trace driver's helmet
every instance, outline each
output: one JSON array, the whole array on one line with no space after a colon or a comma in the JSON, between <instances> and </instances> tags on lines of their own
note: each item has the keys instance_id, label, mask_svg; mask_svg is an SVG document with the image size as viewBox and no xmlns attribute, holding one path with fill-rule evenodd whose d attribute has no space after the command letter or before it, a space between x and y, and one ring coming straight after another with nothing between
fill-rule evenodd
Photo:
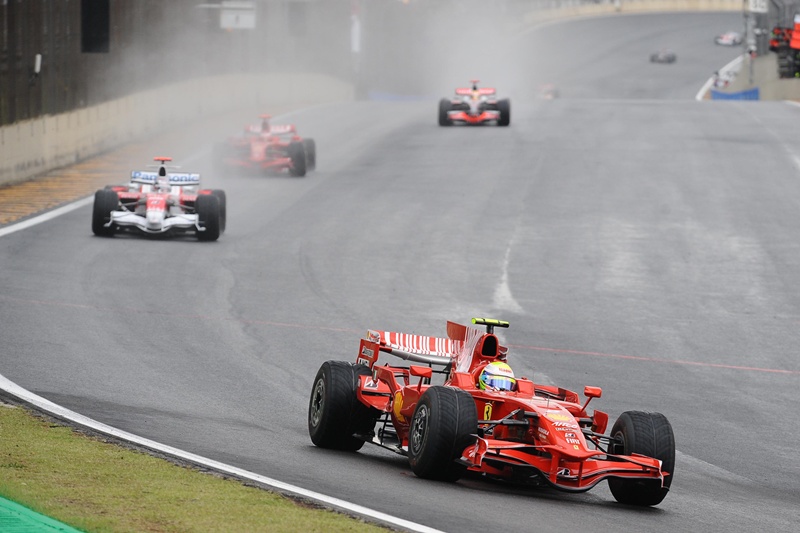
<instances>
[{"instance_id":1,"label":"driver's helmet","mask_svg":"<svg viewBox=\"0 0 800 533\"><path fill-rule=\"evenodd\" d=\"M479 377L478 386L481 390L504 390L511 391L516 388L516 381L513 370L507 363L499 361L493 361L484 367Z\"/></svg>"},{"instance_id":2,"label":"driver's helmet","mask_svg":"<svg viewBox=\"0 0 800 533\"><path fill-rule=\"evenodd\" d=\"M159 173L156 184L156 189L162 192L165 192L171 190L170 180L165 168L163 166L159 169Z\"/></svg>"}]
</instances>

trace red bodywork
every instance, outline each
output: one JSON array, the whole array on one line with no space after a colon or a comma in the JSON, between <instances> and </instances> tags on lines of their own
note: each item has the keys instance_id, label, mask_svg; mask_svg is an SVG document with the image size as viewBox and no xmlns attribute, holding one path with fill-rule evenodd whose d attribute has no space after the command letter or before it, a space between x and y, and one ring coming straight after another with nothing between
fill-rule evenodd
<instances>
[{"instance_id":1,"label":"red bodywork","mask_svg":"<svg viewBox=\"0 0 800 533\"><path fill-rule=\"evenodd\" d=\"M295 125L270 125L270 115L261 115L262 123L246 126L243 135L228 138L226 142L219 146L214 156L216 164L221 167L277 172L288 171L293 175L304 176L307 170L312 170L315 164L315 153L307 153L314 148L309 148L307 143L314 142L298 136Z\"/></svg>"},{"instance_id":2,"label":"red bodywork","mask_svg":"<svg viewBox=\"0 0 800 533\"><path fill-rule=\"evenodd\" d=\"M230 166L242 168L280 171L292 168L292 162L288 152L289 144L293 141L302 141L301 137L294 132L294 126L288 131L274 132L275 127L266 132L249 128L245 135L230 138L227 143L230 150L224 157L223 163Z\"/></svg>"},{"instance_id":3,"label":"red bodywork","mask_svg":"<svg viewBox=\"0 0 800 533\"><path fill-rule=\"evenodd\" d=\"M381 352L417 361L422 357L431 365L446 365L444 385L467 391L475 401L478 417L478 435L474 443L462 451L460 460L471 471L498 478L545 483L564 491L583 492L607 478L633 478L664 481L669 472L662 472L660 460L642 455L616 455L606 452L609 438L603 435L607 428L609 416L601 411L587 412L587 405L593 398L602 396L601 388L585 387L586 402L582 405L577 393L559 387L537 384L527 378L517 378L517 389L513 391L480 390L476 385L481 369L494 360L505 361L507 350L493 333L487 333L452 322L447 322L447 339L371 330L360 343L357 362L369 366L373 376L361 376L356 395L359 401L382 412L377 435L370 441L401 453L409 447L410 423L422 394L428 389L433 371L431 366L398 367L377 363ZM384 441L382 435L396 433L396 442Z\"/></svg>"},{"instance_id":4,"label":"red bodywork","mask_svg":"<svg viewBox=\"0 0 800 533\"><path fill-rule=\"evenodd\" d=\"M143 192L141 187L137 190L130 190L129 186L109 186L108 188L116 192L120 200L120 204L128 207L133 211L136 205L143 205L148 213L158 211L167 212L171 206L175 205L185 209L193 209L198 195L207 195L211 194L211 190L205 189L197 191L197 193L184 193L182 190L177 196L168 192L164 193L160 192Z\"/></svg>"},{"instance_id":5,"label":"red bodywork","mask_svg":"<svg viewBox=\"0 0 800 533\"><path fill-rule=\"evenodd\" d=\"M450 119L454 121L460 121L469 124L480 124L498 120L499 112L495 111L484 111L476 115L474 115L464 111L455 111L450 114Z\"/></svg>"},{"instance_id":6,"label":"red bodywork","mask_svg":"<svg viewBox=\"0 0 800 533\"><path fill-rule=\"evenodd\" d=\"M457 96L469 98L457 99L451 100L454 105L462 104L465 100L469 102L475 102L475 105L470 105L471 110L455 110L451 112L449 116L451 120L463 122L469 124L481 124L487 122L497 121L500 114L496 109L492 109L482 110L475 114L475 109L483 109L478 104L479 101L485 101L496 105L496 99L492 98L496 93L496 89L492 88L457 88L455 92Z\"/></svg>"},{"instance_id":7,"label":"red bodywork","mask_svg":"<svg viewBox=\"0 0 800 533\"><path fill-rule=\"evenodd\" d=\"M495 88L487 87L478 87L479 80L471 80L471 87L464 87L456 88L454 97L441 100L439 106L439 124L445 126L457 123L471 125L479 125L487 123L495 123L500 126L508 126L510 118L510 104L508 99L498 100Z\"/></svg>"}]
</instances>

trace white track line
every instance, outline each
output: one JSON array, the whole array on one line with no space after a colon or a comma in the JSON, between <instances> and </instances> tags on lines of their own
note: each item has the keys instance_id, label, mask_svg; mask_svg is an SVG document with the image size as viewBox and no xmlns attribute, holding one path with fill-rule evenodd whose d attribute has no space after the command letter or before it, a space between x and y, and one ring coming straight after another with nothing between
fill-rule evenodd
<instances>
[{"instance_id":1,"label":"white track line","mask_svg":"<svg viewBox=\"0 0 800 533\"><path fill-rule=\"evenodd\" d=\"M439 530L399 518L333 497L328 496L238 468L153 441L115 428L89 418L60 406L21 387L0 374L0 389L19 400L53 416L119 439L195 464L240 478L256 482L280 492L319 502L329 507L344 511L349 514L365 517L411 531L425 533L444 533Z\"/></svg>"},{"instance_id":2,"label":"white track line","mask_svg":"<svg viewBox=\"0 0 800 533\"><path fill-rule=\"evenodd\" d=\"M712 75L706 82L695 96L695 100L702 101L705 95L712 86L714 82L714 78ZM743 62L743 56L739 56L718 70L718 72L725 72L733 68L737 62Z\"/></svg>"},{"instance_id":3,"label":"white track line","mask_svg":"<svg viewBox=\"0 0 800 533\"><path fill-rule=\"evenodd\" d=\"M28 228L53 219L57 217L87 205L93 202L93 195L92 195L40 215L27 220L13 224L4 228L0 229L0 237Z\"/></svg>"},{"instance_id":4,"label":"white track line","mask_svg":"<svg viewBox=\"0 0 800 533\"><path fill-rule=\"evenodd\" d=\"M312 491L244 470L153 441L112 427L67 409L26 390L0 374L0 390L57 418L66 420L104 434L154 450L167 455L243 479L250 480L278 491L318 502L328 507L340 510L348 514L363 517L402 528L409 531L424 533L444 533L444 532L336 498ZM94 196L92 195L27 220L0 229L0 237L34 226L93 203ZM197 159L206 152L202 149L186 158L184 163ZM273 118L286 118L294 113L287 113Z\"/></svg>"}]
</instances>

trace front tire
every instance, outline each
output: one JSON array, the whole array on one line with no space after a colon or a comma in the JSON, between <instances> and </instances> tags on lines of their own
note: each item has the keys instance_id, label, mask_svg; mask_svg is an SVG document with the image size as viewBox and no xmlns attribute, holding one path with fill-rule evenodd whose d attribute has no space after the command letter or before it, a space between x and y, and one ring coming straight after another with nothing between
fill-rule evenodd
<instances>
[{"instance_id":1,"label":"front tire","mask_svg":"<svg viewBox=\"0 0 800 533\"><path fill-rule=\"evenodd\" d=\"M439 105L438 122L439 126L450 126L454 123L449 117L449 112L452 108L451 100L445 99L440 99Z\"/></svg>"},{"instance_id":2,"label":"front tire","mask_svg":"<svg viewBox=\"0 0 800 533\"><path fill-rule=\"evenodd\" d=\"M197 237L199 241L215 241L219 238L221 226L220 207L219 199L215 196L210 194L197 195L195 203L195 209L198 216L198 221L200 226L206 230L197 232Z\"/></svg>"},{"instance_id":3,"label":"front tire","mask_svg":"<svg viewBox=\"0 0 800 533\"><path fill-rule=\"evenodd\" d=\"M226 228L226 194L224 190L215 189L211 190L211 195L217 197L219 205L220 225L220 233L224 233Z\"/></svg>"},{"instance_id":4,"label":"front tire","mask_svg":"<svg viewBox=\"0 0 800 533\"><path fill-rule=\"evenodd\" d=\"M475 402L470 394L462 390L443 386L432 386L422 395L412 418L409 432L408 457L412 470L418 477L445 481L456 481L466 472L467 466L457 462L465 448L474 442L474 436L477 432L477 413Z\"/></svg>"},{"instance_id":5,"label":"front tire","mask_svg":"<svg viewBox=\"0 0 800 533\"><path fill-rule=\"evenodd\" d=\"M111 212L117 210L119 206L119 198L117 192L108 188L96 191L94 200L92 220L92 231L96 236L112 237L115 232L114 225L106 226L111 220Z\"/></svg>"},{"instance_id":6,"label":"front tire","mask_svg":"<svg viewBox=\"0 0 800 533\"><path fill-rule=\"evenodd\" d=\"M301 177L306 175L307 169L307 163L305 147L302 141L294 141L289 144L288 153L291 160L291 167L289 171L292 176Z\"/></svg>"},{"instance_id":7,"label":"front tire","mask_svg":"<svg viewBox=\"0 0 800 533\"><path fill-rule=\"evenodd\" d=\"M308 171L312 171L316 169L316 147L314 139L304 139L303 142L305 150L306 158L306 166Z\"/></svg>"},{"instance_id":8,"label":"front tire","mask_svg":"<svg viewBox=\"0 0 800 533\"><path fill-rule=\"evenodd\" d=\"M357 390L361 376L371 375L369 368L364 365L357 365L340 361L326 361L317 372L309 401L308 416L308 429L312 442L319 447L347 451L358 451L365 442L353 434L368 433L373 430L380 412L361 403L357 397Z\"/></svg>"},{"instance_id":9,"label":"front tire","mask_svg":"<svg viewBox=\"0 0 800 533\"><path fill-rule=\"evenodd\" d=\"M497 102L497 106L500 114L498 121L498 126L508 126L510 123L511 112L510 111L510 99L502 99Z\"/></svg>"},{"instance_id":10,"label":"front tire","mask_svg":"<svg viewBox=\"0 0 800 533\"><path fill-rule=\"evenodd\" d=\"M675 443L673 429L664 414L635 411L628 411L621 414L611 429L611 435L618 442L613 445L613 453L620 455L628 455L636 453L662 460L662 470L670 474L664 478L663 488L658 480L646 480L611 478L607 481L612 494L619 503L641 506L653 506L659 504L666 496L674 476L675 456Z\"/></svg>"}]
</instances>

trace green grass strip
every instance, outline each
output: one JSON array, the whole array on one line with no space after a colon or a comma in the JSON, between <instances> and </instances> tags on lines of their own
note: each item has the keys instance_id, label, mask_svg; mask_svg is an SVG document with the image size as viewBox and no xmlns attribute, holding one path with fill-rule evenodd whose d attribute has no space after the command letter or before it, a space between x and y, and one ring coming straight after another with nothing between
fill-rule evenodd
<instances>
[{"instance_id":1,"label":"green grass strip","mask_svg":"<svg viewBox=\"0 0 800 533\"><path fill-rule=\"evenodd\" d=\"M22 408L0 404L0 496L80 530L90 532L223 532L231 531L264 532L386 532L385 528L331 511L301 505L283 496L233 480L205 473L89 436L30 413Z\"/></svg>"}]
</instances>

